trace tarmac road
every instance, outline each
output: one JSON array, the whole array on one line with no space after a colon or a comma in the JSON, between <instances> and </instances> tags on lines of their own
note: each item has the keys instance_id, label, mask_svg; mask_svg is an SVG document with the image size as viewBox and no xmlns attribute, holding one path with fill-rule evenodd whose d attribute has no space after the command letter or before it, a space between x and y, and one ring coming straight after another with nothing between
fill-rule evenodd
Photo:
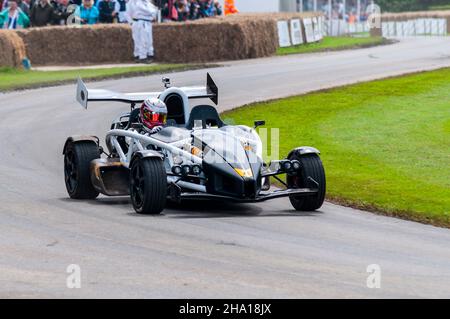
<instances>
[{"instance_id":1,"label":"tarmac road","mask_svg":"<svg viewBox=\"0 0 450 319\"><path fill-rule=\"evenodd\" d=\"M0 98L0 297L142 297L205 298L214 297L235 298L408 297L450 297L450 230L367 213L327 203L318 213L294 213L287 199L252 205L223 204L212 202L192 203L169 207L161 217L135 215L127 198L100 198L95 201L75 201L68 199L64 186L61 150L66 137L73 134L97 134L103 137L114 116L128 108L124 105L98 103L85 112L74 101L75 85L3 94ZM220 86L222 110L259 100L281 97L348 83L421 70L450 66L450 41L446 39L406 39L395 45L352 51L264 59L227 63L227 67L209 70ZM161 88L159 76L93 83L89 86L124 91L147 91ZM174 84L185 85L204 83L205 70L171 74ZM366 284L367 266L375 263L381 267L381 289L369 289ZM81 266L81 289L68 289L66 269L70 263Z\"/></svg>"}]
</instances>

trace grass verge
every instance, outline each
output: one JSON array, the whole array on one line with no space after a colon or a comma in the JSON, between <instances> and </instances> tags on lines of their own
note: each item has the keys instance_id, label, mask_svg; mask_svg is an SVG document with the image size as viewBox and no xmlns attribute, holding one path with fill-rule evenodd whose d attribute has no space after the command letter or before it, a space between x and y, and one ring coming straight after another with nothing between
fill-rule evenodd
<instances>
[{"instance_id":1,"label":"grass verge","mask_svg":"<svg viewBox=\"0 0 450 319\"><path fill-rule=\"evenodd\" d=\"M181 71L204 68L214 66L203 64L162 64L158 65L146 65L126 67L115 67L109 68L87 69L66 70L56 71L36 71L34 70L28 71L9 68L0 68L0 91L7 91L57 85L70 83L79 76L86 80L101 80L114 78L129 77L154 74L156 73Z\"/></svg>"},{"instance_id":2,"label":"grass verge","mask_svg":"<svg viewBox=\"0 0 450 319\"><path fill-rule=\"evenodd\" d=\"M250 125L254 119L266 119L269 128L280 128L280 156L286 156L291 149L304 144L320 148L327 173L327 199L341 204L439 226L450 227L450 68L434 71L364 83L273 101L251 105L225 113L224 117L235 122Z\"/></svg>"},{"instance_id":3,"label":"grass verge","mask_svg":"<svg viewBox=\"0 0 450 319\"><path fill-rule=\"evenodd\" d=\"M297 54L318 52L333 51L353 49L363 48L393 43L393 42L382 37L358 37L342 36L340 37L324 37L323 41L317 43L305 44L290 47L280 48L277 51L277 55L282 55Z\"/></svg>"}]
</instances>

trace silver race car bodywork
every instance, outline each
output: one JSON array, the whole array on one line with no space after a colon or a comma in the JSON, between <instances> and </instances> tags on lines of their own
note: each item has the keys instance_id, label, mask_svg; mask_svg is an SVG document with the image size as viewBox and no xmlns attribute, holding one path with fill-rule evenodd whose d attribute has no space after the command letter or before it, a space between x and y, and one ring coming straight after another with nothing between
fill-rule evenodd
<instances>
[{"instance_id":1,"label":"silver race car bodywork","mask_svg":"<svg viewBox=\"0 0 450 319\"><path fill-rule=\"evenodd\" d=\"M113 101L131 104L131 112L120 115L112 124L111 129L106 135L107 154L101 146L98 138L91 136L73 136L68 138L64 147L66 187L71 198L94 198L100 193L109 196L119 196L130 195L136 211L142 213L159 213L164 207L163 198L178 201L185 199L214 199L241 202L256 202L281 197L290 197L292 204L298 209L305 208L317 209L322 205L325 192L325 176L318 157L319 151L310 147L303 147L293 150L286 159L265 164L262 157L262 142L255 129L247 126L239 125L225 125L212 105L198 105L191 108L191 101L207 98L218 104L218 88L208 73L206 87L170 87L169 79L163 79L165 89L161 92L147 92L123 94L105 90L89 90L79 78L77 88L77 100L86 110L89 102ZM151 96L164 100L168 109L168 125L159 132L151 135L143 133L138 118L140 103ZM270 177L274 177L287 187L270 191ZM311 172L301 172L311 166L310 159L320 164L318 168ZM82 161L89 161L88 171L80 169ZM278 178L281 174L287 174L287 183ZM255 126L264 125L264 121L255 122ZM314 205L305 205L309 198L309 203L315 199ZM159 205L154 205L154 201L161 201ZM102 158L102 152L108 156Z\"/></svg>"}]
</instances>

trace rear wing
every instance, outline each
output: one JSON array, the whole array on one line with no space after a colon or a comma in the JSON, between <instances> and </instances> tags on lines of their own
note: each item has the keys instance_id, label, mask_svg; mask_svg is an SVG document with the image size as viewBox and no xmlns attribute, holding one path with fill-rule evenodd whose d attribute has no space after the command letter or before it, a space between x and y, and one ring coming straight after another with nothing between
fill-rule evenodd
<instances>
[{"instance_id":1,"label":"rear wing","mask_svg":"<svg viewBox=\"0 0 450 319\"><path fill-rule=\"evenodd\" d=\"M157 98L165 91L157 92L148 92L126 93L122 93L101 89L88 89L82 79L78 78L77 84L76 99L86 110L88 106L88 102L105 102L103 101L120 102L130 104L136 104L144 102L147 98ZM209 73L207 73L207 82L205 87L200 86L196 87L181 87L180 90L184 92L189 99L210 98L217 106L218 102L218 88Z\"/></svg>"}]
</instances>

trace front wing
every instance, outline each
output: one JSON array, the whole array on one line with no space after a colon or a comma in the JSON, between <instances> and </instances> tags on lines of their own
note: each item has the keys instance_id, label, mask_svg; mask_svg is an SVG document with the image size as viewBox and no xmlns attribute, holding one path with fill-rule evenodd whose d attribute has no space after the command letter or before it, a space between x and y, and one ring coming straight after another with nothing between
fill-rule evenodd
<instances>
[{"instance_id":1,"label":"front wing","mask_svg":"<svg viewBox=\"0 0 450 319\"><path fill-rule=\"evenodd\" d=\"M318 189L303 188L301 189L296 189L278 190L270 192L262 192L254 198L242 198L229 196L217 195L205 193L183 193L179 195L181 200L189 199L193 199L197 200L202 199L212 200L229 201L241 203L252 203L261 202L278 198L287 197L292 195L299 196L309 196L318 193Z\"/></svg>"}]
</instances>

